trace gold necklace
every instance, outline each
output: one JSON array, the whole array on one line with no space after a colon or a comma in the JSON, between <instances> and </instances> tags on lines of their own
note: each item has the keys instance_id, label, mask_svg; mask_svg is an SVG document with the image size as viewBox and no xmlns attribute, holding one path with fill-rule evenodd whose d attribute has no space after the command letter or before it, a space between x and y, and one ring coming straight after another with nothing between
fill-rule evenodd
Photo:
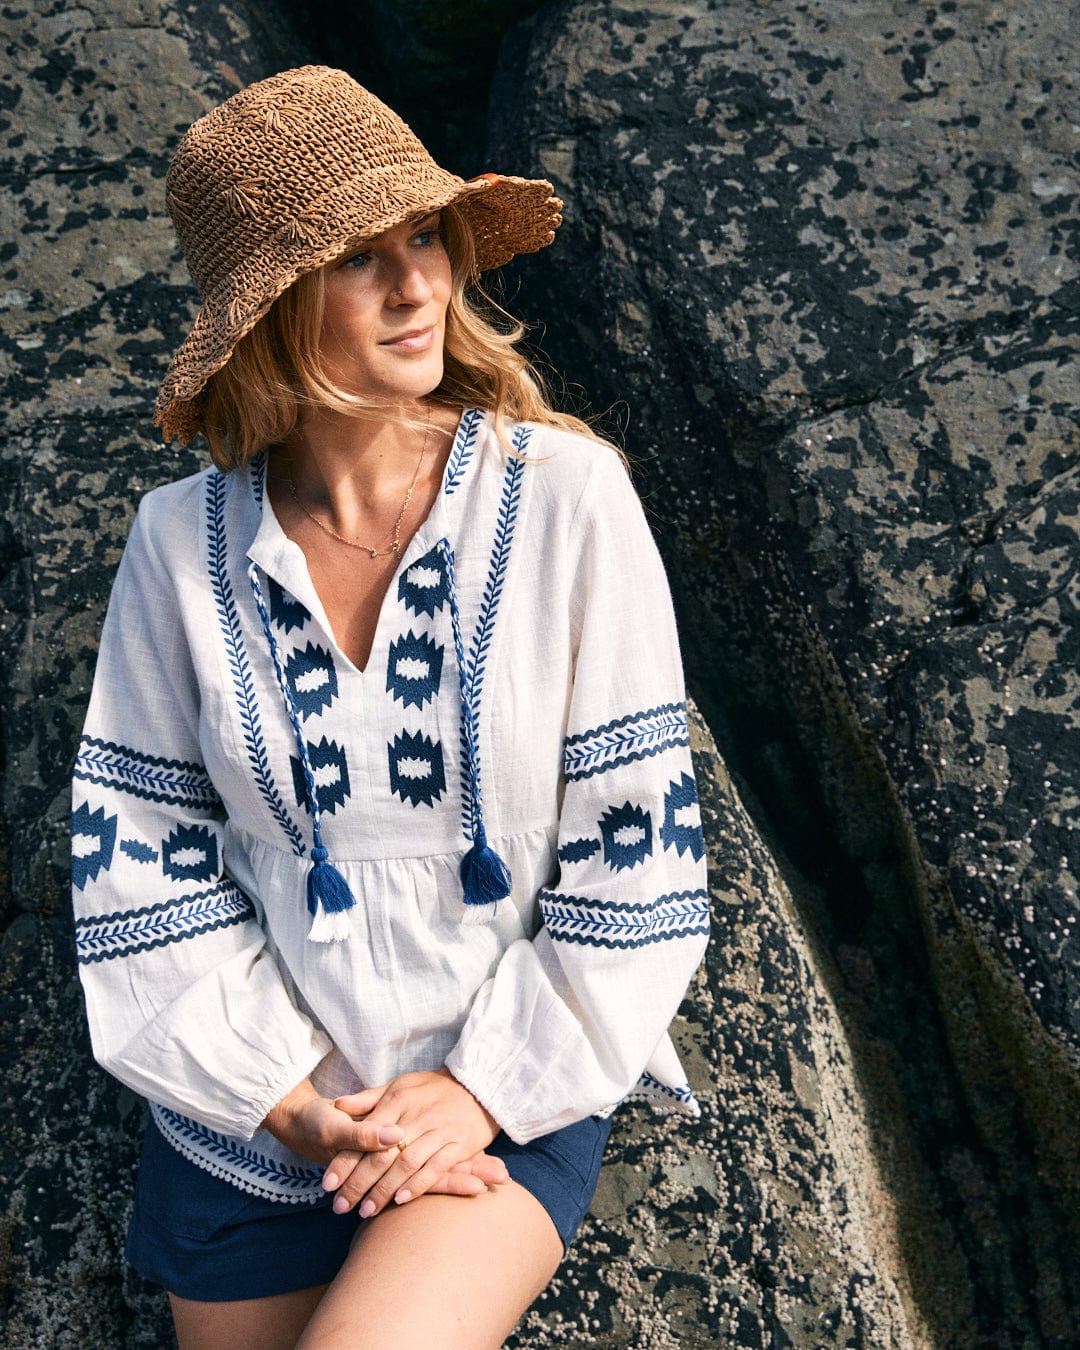
<instances>
[{"instance_id":1,"label":"gold necklace","mask_svg":"<svg viewBox=\"0 0 1080 1350\"><path fill-rule=\"evenodd\" d=\"M419 459L400 511L395 522L389 547L382 549L347 538L319 519L308 510L300 500L290 468L286 469L287 479L292 497L304 514L322 531L341 543L368 554L372 559L392 555L400 559L400 535L402 523L410 502L424 462L431 430L431 422L429 417Z\"/></svg>"}]
</instances>

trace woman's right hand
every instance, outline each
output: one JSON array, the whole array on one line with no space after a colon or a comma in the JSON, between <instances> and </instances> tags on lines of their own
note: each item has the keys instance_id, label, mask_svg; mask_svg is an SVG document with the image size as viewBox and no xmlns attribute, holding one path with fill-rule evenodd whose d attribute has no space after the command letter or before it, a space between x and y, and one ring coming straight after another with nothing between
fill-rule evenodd
<instances>
[{"instance_id":1,"label":"woman's right hand","mask_svg":"<svg viewBox=\"0 0 1080 1350\"><path fill-rule=\"evenodd\" d=\"M291 1150L324 1166L341 1153L382 1154L386 1171L398 1157L397 1143L406 1136L397 1124L382 1124L371 1118L357 1120L335 1106L332 1100L320 1096L309 1079L304 1079L267 1114L261 1125ZM480 1152L453 1167L438 1185L431 1187L433 1192L465 1196L483 1194L489 1186L509 1180L503 1160ZM323 1182L327 1190L336 1190L336 1179L331 1174Z\"/></svg>"}]
</instances>

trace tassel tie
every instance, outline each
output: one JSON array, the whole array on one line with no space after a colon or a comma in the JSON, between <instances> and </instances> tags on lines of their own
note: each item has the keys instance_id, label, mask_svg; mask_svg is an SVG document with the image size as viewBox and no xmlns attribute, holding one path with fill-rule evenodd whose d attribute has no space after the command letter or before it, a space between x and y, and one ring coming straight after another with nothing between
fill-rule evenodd
<instances>
[{"instance_id":1,"label":"tassel tie","mask_svg":"<svg viewBox=\"0 0 1080 1350\"><path fill-rule=\"evenodd\" d=\"M344 877L328 860L328 854L322 840L321 813L314 774L295 702L272 630L269 613L260 586L254 561L248 565L248 578L271 654L278 682L294 734L311 812L313 841L311 852L312 865L307 876L307 910L312 919L307 936L311 942L348 941L352 926L348 911L355 905L355 899Z\"/></svg>"},{"instance_id":2,"label":"tassel tie","mask_svg":"<svg viewBox=\"0 0 1080 1350\"><path fill-rule=\"evenodd\" d=\"M448 540L443 537L438 545L444 561L460 691L462 747L470 806L466 831L472 843L461 864L460 871L465 909L463 920L465 924L490 922L496 915L498 901L511 895L512 877L507 864L488 844L483 818L477 725L478 692L474 687L475 670L466 663L457 597L453 553Z\"/></svg>"}]
</instances>

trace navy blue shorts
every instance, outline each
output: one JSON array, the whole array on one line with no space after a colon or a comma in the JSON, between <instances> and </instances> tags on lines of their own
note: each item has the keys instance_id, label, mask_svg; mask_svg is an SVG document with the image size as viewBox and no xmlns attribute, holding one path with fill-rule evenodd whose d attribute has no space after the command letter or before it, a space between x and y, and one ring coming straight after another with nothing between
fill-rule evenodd
<instances>
[{"instance_id":1,"label":"navy blue shorts","mask_svg":"<svg viewBox=\"0 0 1080 1350\"><path fill-rule=\"evenodd\" d=\"M270 1296L329 1283L341 1268L360 1221L356 1209L344 1215L333 1214L331 1194L313 1204L288 1204L254 1197L201 1169L174 1149L151 1121L143 1141L133 1212L125 1250L126 1259L142 1277L185 1299L214 1302ZM535 1196L551 1217L567 1249L588 1209L597 1183L603 1151L611 1128L610 1120L591 1117L520 1146L500 1133L486 1151L503 1158L512 1179Z\"/></svg>"}]
</instances>

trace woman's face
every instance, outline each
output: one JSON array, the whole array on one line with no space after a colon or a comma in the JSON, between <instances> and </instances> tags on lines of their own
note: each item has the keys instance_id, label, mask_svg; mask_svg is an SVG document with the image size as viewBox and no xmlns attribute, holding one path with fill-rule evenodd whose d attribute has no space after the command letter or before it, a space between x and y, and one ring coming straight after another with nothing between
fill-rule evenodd
<instances>
[{"instance_id":1,"label":"woman's face","mask_svg":"<svg viewBox=\"0 0 1080 1350\"><path fill-rule=\"evenodd\" d=\"M395 402L422 397L437 387L442 378L446 312L451 292L451 266L439 232L439 213L391 228L343 259L324 268L325 304L319 352L325 373L342 389L366 399Z\"/></svg>"}]
</instances>

